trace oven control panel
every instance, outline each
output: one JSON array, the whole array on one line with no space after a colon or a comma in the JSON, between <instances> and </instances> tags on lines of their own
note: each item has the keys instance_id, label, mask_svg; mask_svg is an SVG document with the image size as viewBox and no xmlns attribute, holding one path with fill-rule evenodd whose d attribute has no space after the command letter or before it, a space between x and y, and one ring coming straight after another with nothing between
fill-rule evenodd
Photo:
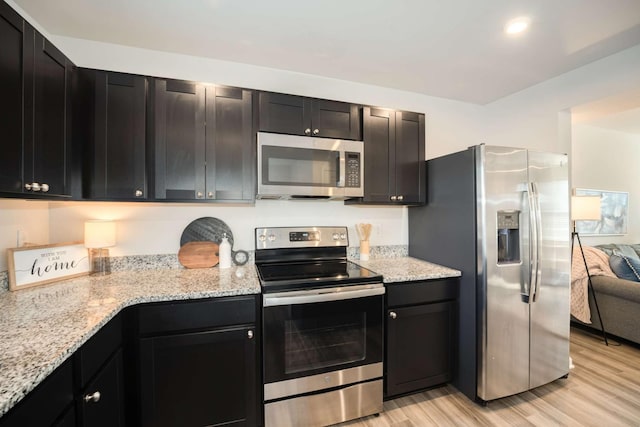
<instances>
[{"instance_id":1,"label":"oven control panel","mask_svg":"<svg viewBox=\"0 0 640 427\"><path fill-rule=\"evenodd\" d=\"M292 248L308 247L331 246L348 246L348 232L347 227L331 227L320 226L316 227L284 227L256 228L256 250L267 249Z\"/></svg>"}]
</instances>

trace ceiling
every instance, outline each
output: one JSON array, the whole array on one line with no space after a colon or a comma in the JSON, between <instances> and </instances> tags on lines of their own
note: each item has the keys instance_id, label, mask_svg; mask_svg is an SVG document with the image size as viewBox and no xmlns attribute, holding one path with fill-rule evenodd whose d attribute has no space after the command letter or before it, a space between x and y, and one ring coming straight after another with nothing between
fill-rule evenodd
<instances>
[{"instance_id":1,"label":"ceiling","mask_svg":"<svg viewBox=\"0 0 640 427\"><path fill-rule=\"evenodd\" d=\"M606 129L632 134L640 136L640 88L614 95L572 108L571 111L572 123L577 124L585 124Z\"/></svg>"},{"instance_id":2,"label":"ceiling","mask_svg":"<svg viewBox=\"0 0 640 427\"><path fill-rule=\"evenodd\" d=\"M486 104L558 75L640 43L640 1L636 0L353 0L182 0L12 0L51 34L80 38L256 65L398 89L479 104ZM505 22L517 16L527 16L531 22L529 32L509 37L502 32Z\"/></svg>"}]
</instances>

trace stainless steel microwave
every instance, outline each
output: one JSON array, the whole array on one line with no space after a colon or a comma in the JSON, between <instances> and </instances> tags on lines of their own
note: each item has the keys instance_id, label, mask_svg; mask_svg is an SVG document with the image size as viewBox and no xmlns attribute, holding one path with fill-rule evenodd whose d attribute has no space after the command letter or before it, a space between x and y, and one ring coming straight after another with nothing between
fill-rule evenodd
<instances>
[{"instance_id":1,"label":"stainless steel microwave","mask_svg":"<svg viewBox=\"0 0 640 427\"><path fill-rule=\"evenodd\" d=\"M258 199L334 199L341 200L357 197L363 197L364 181L364 145L362 141L355 141L257 132L257 159Z\"/></svg>"}]
</instances>

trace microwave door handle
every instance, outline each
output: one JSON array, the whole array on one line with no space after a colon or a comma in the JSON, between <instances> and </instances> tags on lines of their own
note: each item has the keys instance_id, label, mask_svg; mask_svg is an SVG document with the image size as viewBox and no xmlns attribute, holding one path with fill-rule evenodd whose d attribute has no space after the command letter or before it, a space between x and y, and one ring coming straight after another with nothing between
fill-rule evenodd
<instances>
[{"instance_id":1,"label":"microwave door handle","mask_svg":"<svg viewBox=\"0 0 640 427\"><path fill-rule=\"evenodd\" d=\"M345 187L346 167L345 155L345 151L341 151L339 152L339 156L338 163L339 161L338 170L338 174L337 187Z\"/></svg>"}]
</instances>

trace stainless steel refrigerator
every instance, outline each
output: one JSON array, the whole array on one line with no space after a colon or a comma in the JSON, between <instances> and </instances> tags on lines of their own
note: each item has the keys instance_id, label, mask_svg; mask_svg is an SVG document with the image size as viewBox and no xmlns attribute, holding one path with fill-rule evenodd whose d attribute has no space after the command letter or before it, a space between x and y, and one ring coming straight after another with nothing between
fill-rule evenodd
<instances>
[{"instance_id":1,"label":"stainless steel refrigerator","mask_svg":"<svg viewBox=\"0 0 640 427\"><path fill-rule=\"evenodd\" d=\"M553 381L569 374L570 239L568 165L567 155L530 151L525 149L479 145L466 150L427 161L427 205L409 208L409 255L458 269L462 271L458 312L458 333L457 361L453 384L471 399L484 402L519 393Z\"/></svg>"}]
</instances>

